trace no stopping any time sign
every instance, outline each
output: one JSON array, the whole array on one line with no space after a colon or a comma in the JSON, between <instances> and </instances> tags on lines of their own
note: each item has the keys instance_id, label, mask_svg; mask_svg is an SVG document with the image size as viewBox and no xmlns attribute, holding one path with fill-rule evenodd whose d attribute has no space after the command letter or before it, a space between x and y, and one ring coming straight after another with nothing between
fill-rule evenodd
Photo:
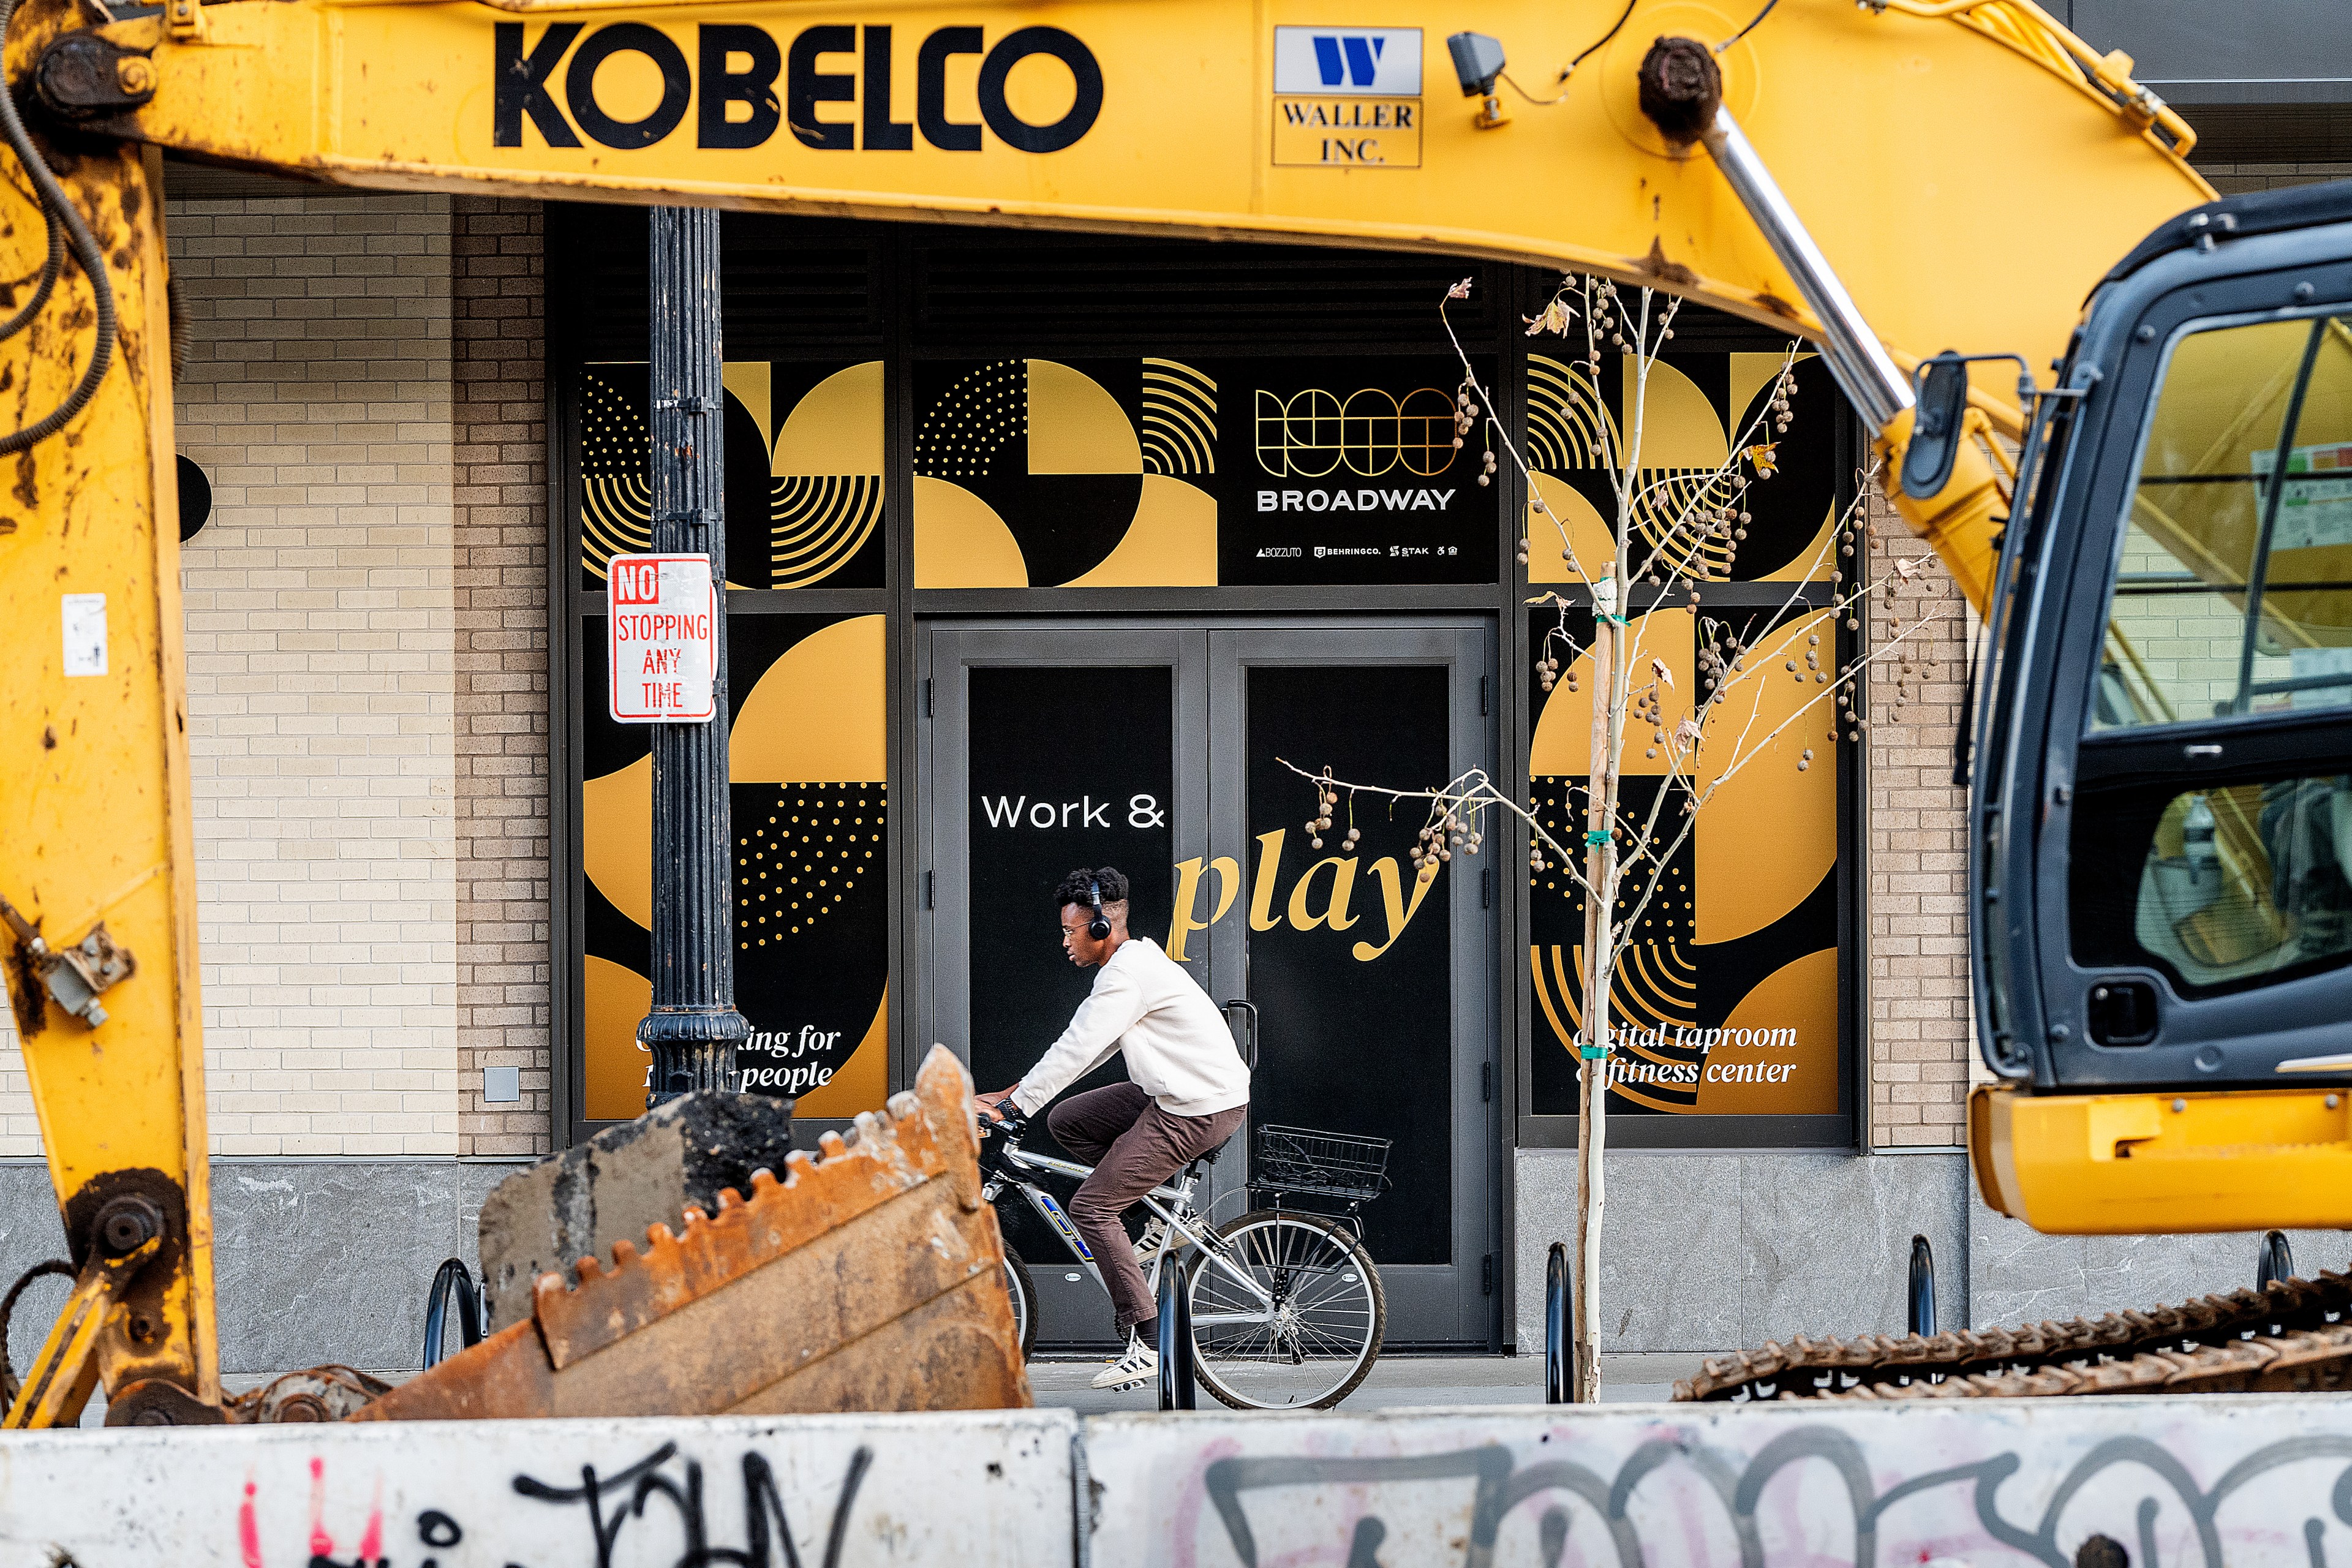
<instances>
[{"instance_id":1,"label":"no stopping any time sign","mask_svg":"<svg viewBox=\"0 0 2352 1568\"><path fill-rule=\"evenodd\" d=\"M614 555L608 563L608 657L611 718L621 723L706 722L715 716L714 684L717 647L718 604L708 557L700 554Z\"/></svg>"}]
</instances>

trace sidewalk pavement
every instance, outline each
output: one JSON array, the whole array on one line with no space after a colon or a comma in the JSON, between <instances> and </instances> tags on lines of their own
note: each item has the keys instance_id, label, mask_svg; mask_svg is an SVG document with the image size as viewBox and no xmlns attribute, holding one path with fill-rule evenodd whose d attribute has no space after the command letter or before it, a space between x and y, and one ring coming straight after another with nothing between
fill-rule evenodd
<instances>
[{"instance_id":1,"label":"sidewalk pavement","mask_svg":"<svg viewBox=\"0 0 2352 1568\"><path fill-rule=\"evenodd\" d=\"M1383 1356L1362 1384L1338 1407L1348 1412L1448 1405L1541 1404L1543 1367L1540 1355L1399 1356ZM1150 1411L1157 1407L1156 1382L1125 1393L1094 1390L1090 1380L1111 1359L1106 1356L1078 1360L1033 1360L1028 1367L1033 1392L1038 1406L1068 1408L1087 1415ZM1706 1357L1699 1354L1618 1354L1602 1356L1602 1403L1658 1403L1671 1398L1674 1381L1694 1375ZM1269 1386L1279 1388L1286 1379L1278 1370L1262 1374ZM1198 1392L1199 1408L1223 1408L1203 1390Z\"/></svg>"}]
</instances>

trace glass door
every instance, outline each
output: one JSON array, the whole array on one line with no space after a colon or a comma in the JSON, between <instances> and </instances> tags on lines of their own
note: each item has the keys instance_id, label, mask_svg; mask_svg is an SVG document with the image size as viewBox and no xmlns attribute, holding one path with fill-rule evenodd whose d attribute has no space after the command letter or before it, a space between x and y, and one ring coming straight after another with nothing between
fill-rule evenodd
<instances>
[{"instance_id":1,"label":"glass door","mask_svg":"<svg viewBox=\"0 0 2352 1568\"><path fill-rule=\"evenodd\" d=\"M1013 1083L1063 1028L1092 982L1062 956L1050 892L1071 868L1116 865L1133 880L1132 930L1160 942L1220 1002L1246 997L1260 1017L1252 1127L1271 1123L1389 1139L1391 1189L1364 1207L1361 1223L1387 1287L1391 1344L1484 1345L1492 1320L1498 855L1460 857L1423 884L1409 858L1426 808L1363 792L1354 798L1354 843L1341 819L1312 843L1314 785L1285 763L1364 785L1419 789L1491 760L1487 629L1467 623L1391 626L1008 625L927 628L919 658L929 685L924 726L919 1041L942 1040L964 1054L983 1089ZM1039 1286L1042 1344L1108 1343L1108 1301L1058 1240L1013 1212L1006 1233ZM1213 1216L1222 1224L1246 1210L1247 1147L1239 1139L1215 1167ZM1117 1058L1080 1087L1125 1077Z\"/></svg>"},{"instance_id":2,"label":"glass door","mask_svg":"<svg viewBox=\"0 0 2352 1568\"><path fill-rule=\"evenodd\" d=\"M1052 893L1072 868L1116 866L1131 879L1131 930L1159 939L1167 931L1179 861L1204 853L1208 813L1206 634L1192 629L1055 626L929 629L919 655L928 685L921 733L924 791L918 1043L944 1042L964 1058L982 1090L1013 1084L1065 1028L1094 980L1064 956ZM1043 1345L1108 1344L1114 1336L1108 1299L1043 1221L1015 1205L1003 1205L1009 1244L1033 1265ZM1222 1001L1205 947L1181 955L1196 981ZM1126 1078L1117 1057L1073 1087L1074 1092ZM1041 1122L1027 1147L1063 1156ZM1238 1187L1240 1158L1220 1162Z\"/></svg>"},{"instance_id":3,"label":"glass door","mask_svg":"<svg viewBox=\"0 0 2352 1568\"><path fill-rule=\"evenodd\" d=\"M1214 966L1259 1012L1260 1036L1251 1121L1390 1139L1390 1190L1363 1208L1366 1246L1382 1270L1392 1344L1484 1344L1492 1315L1491 1182L1499 841L1475 858L1457 853L1429 883L1419 881L1411 858L1428 805L1343 788L1328 830L1311 831L1318 787L1296 771L1385 789L1423 789L1492 759L1484 698L1488 637L1483 626L1425 625L1220 630L1210 636L1212 840L1219 861L1246 868L1247 893L1211 926ZM1224 903L1223 888L1200 901L1203 918Z\"/></svg>"}]
</instances>

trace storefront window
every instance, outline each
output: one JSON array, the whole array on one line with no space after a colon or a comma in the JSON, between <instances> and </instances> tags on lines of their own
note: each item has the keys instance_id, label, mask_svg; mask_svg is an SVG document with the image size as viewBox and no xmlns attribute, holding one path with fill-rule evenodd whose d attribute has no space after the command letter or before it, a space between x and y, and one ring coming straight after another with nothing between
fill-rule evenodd
<instances>
[{"instance_id":1,"label":"storefront window","mask_svg":"<svg viewBox=\"0 0 2352 1568\"><path fill-rule=\"evenodd\" d=\"M799 1115L845 1116L880 1108L887 1094L888 802L886 769L883 616L737 616L729 622L730 770L737 1004L753 1031L739 1058L746 1090L797 1097ZM650 1058L635 1038L650 1005L651 760L647 728L614 724L593 704L585 714L581 820L585 909L584 994L585 1117L624 1121L643 1111ZM584 639L586 690L604 690L605 652L600 635Z\"/></svg>"},{"instance_id":2,"label":"storefront window","mask_svg":"<svg viewBox=\"0 0 2352 1568\"><path fill-rule=\"evenodd\" d=\"M1686 1134L1643 1133L1650 1142L1708 1143L1714 1118L1838 1119L1846 1102L1841 968L1843 742L1828 739L1826 705L1723 784L1715 783L1734 757L1790 719L1819 688L1769 679L1749 681L1712 710L1691 776L1675 778L1638 738L1623 756L1622 820L1664 822L1663 862L1627 880L1617 905L1622 951L1610 1001L1612 1115L1695 1119ZM1634 524L1643 536L1668 526L1682 488L1702 484L1739 447L1769 443L1772 478L1746 489L1744 533L1708 542L1696 608L1685 598L1631 617L1623 634L1640 668L1657 658L1672 676L1661 704L1665 731L1694 713L1700 646L1748 645L1750 664L1772 670L1849 636L1825 610L1843 556L1824 545L1839 516L1842 403L1817 358L1800 358L1790 427L1774 432L1754 419L1783 363L1780 353L1737 353L1666 357L1652 365L1642 425L1639 481L1655 500ZM1570 588L1574 606L1542 608L1528 616L1530 665L1548 649L1562 660L1562 677L1548 690L1529 668L1530 784L1536 812L1555 840L1582 854L1591 719L1591 617L1559 540L1564 527L1581 562L1614 560L1615 474L1633 440L1629 361L1606 355L1597 381L1559 359L1529 357L1529 449L1545 512L1530 513L1530 580ZM1579 1094L1578 1036L1584 1020L1584 894L1556 863L1529 876L1533 1114L1574 1118ZM1693 783L1714 793L1685 835L1682 810ZM1743 1121L1742 1142L1773 1141L1764 1123ZM1829 1121L1784 1121L1810 1142Z\"/></svg>"}]
</instances>

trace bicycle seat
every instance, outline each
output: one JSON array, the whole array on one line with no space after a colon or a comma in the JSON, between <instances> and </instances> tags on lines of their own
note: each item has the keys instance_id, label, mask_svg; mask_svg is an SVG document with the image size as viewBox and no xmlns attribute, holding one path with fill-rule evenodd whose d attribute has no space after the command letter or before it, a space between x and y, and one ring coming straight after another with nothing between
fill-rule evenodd
<instances>
[{"instance_id":1,"label":"bicycle seat","mask_svg":"<svg viewBox=\"0 0 2352 1568\"><path fill-rule=\"evenodd\" d=\"M1226 1142L1188 1162L1185 1172L1188 1177L1197 1180L1204 1173L1205 1168L1213 1166L1225 1149L1233 1144L1234 1139L1230 1136Z\"/></svg>"}]
</instances>

